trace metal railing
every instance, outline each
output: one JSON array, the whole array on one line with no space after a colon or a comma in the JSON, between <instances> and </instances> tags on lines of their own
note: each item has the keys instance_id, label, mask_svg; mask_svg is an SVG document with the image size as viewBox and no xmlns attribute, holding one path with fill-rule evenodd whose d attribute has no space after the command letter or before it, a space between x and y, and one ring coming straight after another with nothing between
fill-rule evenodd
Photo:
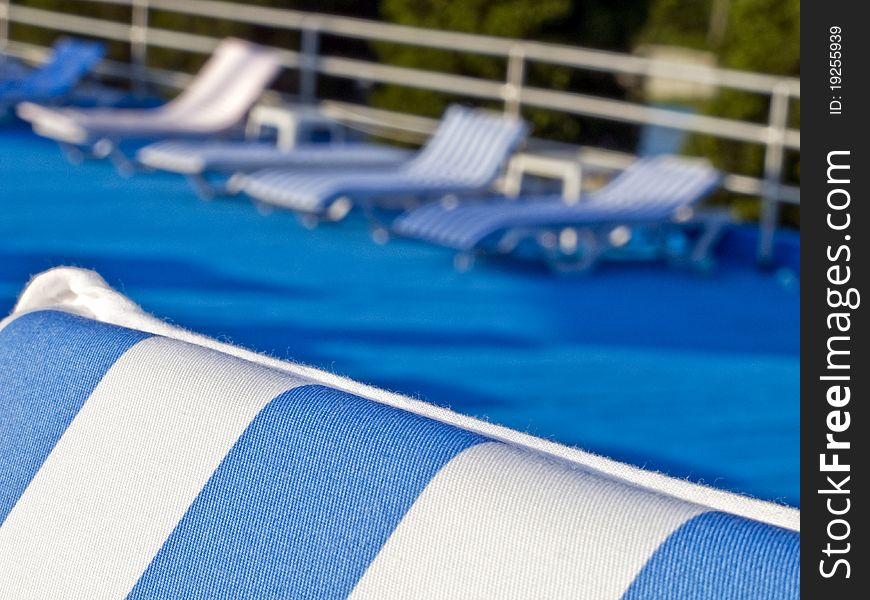
<instances>
[{"instance_id":1,"label":"metal railing","mask_svg":"<svg viewBox=\"0 0 870 600\"><path fill-rule=\"evenodd\" d=\"M392 84L500 102L508 114L518 114L523 105L625 123L659 126L764 146L764 170L762 178L733 174L726 176L725 188L735 193L761 196L762 204L758 260L770 261L781 203L799 205L799 188L783 182L785 152L800 150L800 130L788 128L790 101L800 99L800 79L681 63L618 53L530 41L417 28L379 22L213 0L92 0L88 2L130 7L130 22L121 22L19 5L12 0L0 0L0 47L10 53L38 59L46 49L9 39L10 24L14 23L123 42L129 46L131 65L104 60L101 72L125 78L140 86L150 82L181 88L187 81L185 74L148 68L148 48L155 47L207 54L219 43L219 38L152 27L149 18L153 10L300 32L298 49L279 48L284 66L299 71L299 97L306 102L316 102L319 75L383 84ZM527 65L532 62L621 75L669 79L769 96L769 119L763 124L652 107L638 103L532 86L526 83ZM324 55L319 40L324 35L374 42L386 42L496 57L506 60L505 80L499 81L378 63L363 59ZM393 113L401 124L401 114Z\"/></svg>"}]
</instances>

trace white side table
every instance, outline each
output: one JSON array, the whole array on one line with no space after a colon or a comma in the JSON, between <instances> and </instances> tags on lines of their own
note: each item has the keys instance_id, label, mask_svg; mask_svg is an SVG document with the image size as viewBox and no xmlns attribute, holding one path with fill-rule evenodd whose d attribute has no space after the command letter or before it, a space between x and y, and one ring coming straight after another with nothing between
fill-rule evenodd
<instances>
[{"instance_id":1,"label":"white side table","mask_svg":"<svg viewBox=\"0 0 870 600\"><path fill-rule=\"evenodd\" d=\"M327 133L331 142L345 142L345 129L340 123L324 115L315 107L299 105L293 106L258 105L251 110L246 127L246 136L251 139L255 139L261 135L264 129L273 129L277 131L277 146L284 150L290 149L303 142L310 141L315 133L320 132Z\"/></svg>"},{"instance_id":2,"label":"white side table","mask_svg":"<svg viewBox=\"0 0 870 600\"><path fill-rule=\"evenodd\" d=\"M527 152L516 154L510 159L504 181L504 193L510 197L517 197L521 189L523 177L528 174L543 177L557 179L562 181L562 198L567 203L574 203L580 200L583 176L581 163L576 155L539 154Z\"/></svg>"}]
</instances>

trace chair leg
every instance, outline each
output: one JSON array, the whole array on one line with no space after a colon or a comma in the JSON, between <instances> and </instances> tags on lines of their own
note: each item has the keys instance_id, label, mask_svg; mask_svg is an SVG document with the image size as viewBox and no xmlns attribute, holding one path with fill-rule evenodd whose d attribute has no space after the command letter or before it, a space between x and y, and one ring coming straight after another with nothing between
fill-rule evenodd
<instances>
[{"instance_id":1,"label":"chair leg","mask_svg":"<svg viewBox=\"0 0 870 600\"><path fill-rule=\"evenodd\" d=\"M454 269L458 272L467 272L472 269L475 263L476 256L474 251L464 251L456 254L453 260Z\"/></svg>"},{"instance_id":2,"label":"chair leg","mask_svg":"<svg viewBox=\"0 0 870 600\"><path fill-rule=\"evenodd\" d=\"M274 207L272 205L262 202L257 201L252 199L252 203L254 207L259 214L263 216L267 216L271 215L274 211Z\"/></svg>"},{"instance_id":3,"label":"chair leg","mask_svg":"<svg viewBox=\"0 0 870 600\"><path fill-rule=\"evenodd\" d=\"M86 153L80 148L72 144L62 142L58 142L61 151L67 161L75 165L81 164L86 159Z\"/></svg>"},{"instance_id":4,"label":"chair leg","mask_svg":"<svg viewBox=\"0 0 870 600\"><path fill-rule=\"evenodd\" d=\"M296 217L303 227L309 230L313 230L320 224L320 220L318 216L308 213L296 213Z\"/></svg>"},{"instance_id":5,"label":"chair leg","mask_svg":"<svg viewBox=\"0 0 870 600\"><path fill-rule=\"evenodd\" d=\"M108 157L118 173L124 177L129 177L136 173L138 169L136 163L128 157L115 146L113 145Z\"/></svg>"},{"instance_id":6,"label":"chair leg","mask_svg":"<svg viewBox=\"0 0 870 600\"><path fill-rule=\"evenodd\" d=\"M368 224L371 238L376 244L381 245L388 243L391 237L390 228L379 216L373 203L369 201L364 201L359 204L366 219Z\"/></svg>"},{"instance_id":7,"label":"chair leg","mask_svg":"<svg viewBox=\"0 0 870 600\"><path fill-rule=\"evenodd\" d=\"M696 242L691 249L689 255L689 261L692 266L704 271L709 270L712 266L712 259L711 252L715 245L721 237L725 228L730 222L730 217L724 214L718 213L715 213L698 218L703 228L701 234Z\"/></svg>"},{"instance_id":8,"label":"chair leg","mask_svg":"<svg viewBox=\"0 0 870 600\"><path fill-rule=\"evenodd\" d=\"M226 184L218 185L209 180L202 174L192 174L186 176L186 178L200 199L209 201L220 195L230 195L230 191Z\"/></svg>"},{"instance_id":9,"label":"chair leg","mask_svg":"<svg viewBox=\"0 0 870 600\"><path fill-rule=\"evenodd\" d=\"M335 222L340 221L346 217L353 207L353 203L349 197L345 196L341 196L331 203L325 212L326 219Z\"/></svg>"}]
</instances>

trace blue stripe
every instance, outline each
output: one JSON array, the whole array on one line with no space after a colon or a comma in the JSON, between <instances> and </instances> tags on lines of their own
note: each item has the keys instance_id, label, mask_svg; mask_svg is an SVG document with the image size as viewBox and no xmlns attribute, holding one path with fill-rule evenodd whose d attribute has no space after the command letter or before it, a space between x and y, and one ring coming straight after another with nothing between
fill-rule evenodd
<instances>
[{"instance_id":1,"label":"blue stripe","mask_svg":"<svg viewBox=\"0 0 870 600\"><path fill-rule=\"evenodd\" d=\"M717 600L725 598L782 599L799 598L800 537L798 533L721 512L708 512L691 519L672 534L652 556L624 596L622 600L640 600L666 598L685 600Z\"/></svg>"},{"instance_id":2,"label":"blue stripe","mask_svg":"<svg viewBox=\"0 0 870 600\"><path fill-rule=\"evenodd\" d=\"M481 436L404 411L314 384L293 389L275 398L251 423L198 496L131 593L130 598L346 598L415 499L442 466L461 451L486 439Z\"/></svg>"},{"instance_id":3,"label":"blue stripe","mask_svg":"<svg viewBox=\"0 0 870 600\"><path fill-rule=\"evenodd\" d=\"M39 311L19 317L0 331L0 525L6 517L81 407L108 370L126 350L149 335L144 333L104 324L56 311Z\"/></svg>"}]
</instances>

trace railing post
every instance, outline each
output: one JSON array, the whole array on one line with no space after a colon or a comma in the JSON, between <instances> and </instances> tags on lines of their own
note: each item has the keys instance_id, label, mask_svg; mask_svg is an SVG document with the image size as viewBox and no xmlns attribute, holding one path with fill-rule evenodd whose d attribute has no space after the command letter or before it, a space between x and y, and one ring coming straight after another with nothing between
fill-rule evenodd
<instances>
[{"instance_id":1,"label":"railing post","mask_svg":"<svg viewBox=\"0 0 870 600\"><path fill-rule=\"evenodd\" d=\"M317 21L306 19L303 23L301 31L301 40L299 74L299 97L302 102L308 104L314 104L317 99L318 60L320 37L319 25Z\"/></svg>"},{"instance_id":2,"label":"railing post","mask_svg":"<svg viewBox=\"0 0 870 600\"><path fill-rule=\"evenodd\" d=\"M133 71L133 77L132 81L134 93L140 96L144 95L147 89L147 67L149 4L149 0L133 0L131 11L130 46L131 63Z\"/></svg>"},{"instance_id":3,"label":"railing post","mask_svg":"<svg viewBox=\"0 0 870 600\"><path fill-rule=\"evenodd\" d=\"M9 16L11 0L0 0L0 50L4 50L7 48L9 37Z\"/></svg>"},{"instance_id":4,"label":"railing post","mask_svg":"<svg viewBox=\"0 0 870 600\"><path fill-rule=\"evenodd\" d=\"M520 117L521 96L525 78L525 48L520 44L516 44L510 48L508 59L506 83L503 88L504 110L506 115L516 118Z\"/></svg>"},{"instance_id":5,"label":"railing post","mask_svg":"<svg viewBox=\"0 0 870 600\"><path fill-rule=\"evenodd\" d=\"M769 113L769 126L765 152L762 209L760 221L760 236L757 259L760 265L765 266L770 264L773 254L775 233L778 226L780 187L782 183L785 135L787 126L790 96L788 86L782 82L773 88Z\"/></svg>"}]
</instances>

